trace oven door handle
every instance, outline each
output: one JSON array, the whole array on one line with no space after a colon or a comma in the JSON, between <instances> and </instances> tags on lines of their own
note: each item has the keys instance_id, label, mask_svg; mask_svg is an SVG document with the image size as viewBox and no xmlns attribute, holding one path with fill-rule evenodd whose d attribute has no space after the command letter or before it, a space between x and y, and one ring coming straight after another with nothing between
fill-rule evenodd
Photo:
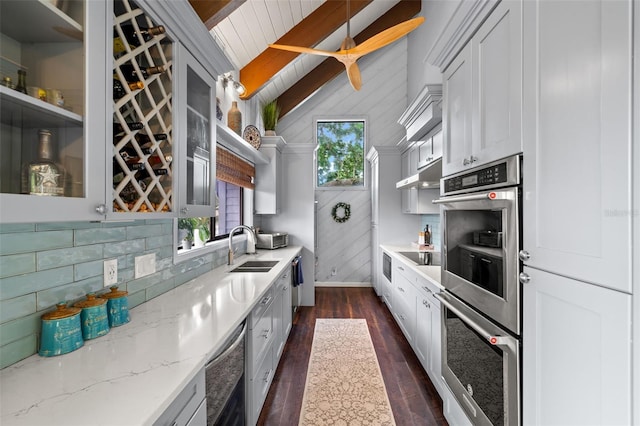
<instances>
[{"instance_id":1,"label":"oven door handle","mask_svg":"<svg viewBox=\"0 0 640 426\"><path fill-rule=\"evenodd\" d=\"M500 347L507 347L515 354L517 343L516 339L508 335L498 336L493 335L487 331L461 311L454 306L443 296L439 293L434 293L435 297L450 310L455 314L479 334L485 338L491 344Z\"/></svg>"},{"instance_id":2,"label":"oven door handle","mask_svg":"<svg viewBox=\"0 0 640 426\"><path fill-rule=\"evenodd\" d=\"M433 204L448 204L452 203L472 201L483 200L487 200L491 201L503 199L513 199L512 192L502 191L497 192L495 191L490 192L478 194L466 195L451 197L442 198L432 201Z\"/></svg>"}]
</instances>

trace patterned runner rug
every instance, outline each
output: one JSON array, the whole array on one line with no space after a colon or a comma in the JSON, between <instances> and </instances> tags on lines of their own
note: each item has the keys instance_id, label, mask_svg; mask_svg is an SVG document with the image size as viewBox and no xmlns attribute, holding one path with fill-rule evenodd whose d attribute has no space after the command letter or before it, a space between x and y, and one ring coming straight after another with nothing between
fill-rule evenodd
<instances>
[{"instance_id":1,"label":"patterned runner rug","mask_svg":"<svg viewBox=\"0 0 640 426\"><path fill-rule=\"evenodd\" d=\"M304 393L299 425L304 426L339 425L349 426L364 425L396 425L367 324L365 319L317 319L314 334Z\"/></svg>"}]
</instances>

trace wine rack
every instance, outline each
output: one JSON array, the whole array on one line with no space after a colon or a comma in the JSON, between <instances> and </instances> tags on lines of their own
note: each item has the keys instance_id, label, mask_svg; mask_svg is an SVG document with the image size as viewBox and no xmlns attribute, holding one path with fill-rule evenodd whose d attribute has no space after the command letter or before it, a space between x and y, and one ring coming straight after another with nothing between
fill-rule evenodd
<instances>
[{"instance_id":1,"label":"wine rack","mask_svg":"<svg viewBox=\"0 0 640 426\"><path fill-rule=\"evenodd\" d=\"M160 24L155 22L131 0L115 0L114 5L114 50L113 73L114 88L113 99L113 211L118 212L170 212L174 210L173 189L173 172L172 165L174 153L172 130L172 77L173 43Z\"/></svg>"}]
</instances>

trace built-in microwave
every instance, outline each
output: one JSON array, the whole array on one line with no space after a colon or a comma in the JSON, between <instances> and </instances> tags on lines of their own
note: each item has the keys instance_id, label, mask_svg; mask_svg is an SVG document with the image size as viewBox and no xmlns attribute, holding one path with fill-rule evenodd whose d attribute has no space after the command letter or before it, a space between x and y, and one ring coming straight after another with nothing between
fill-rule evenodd
<instances>
[{"instance_id":1,"label":"built-in microwave","mask_svg":"<svg viewBox=\"0 0 640 426\"><path fill-rule=\"evenodd\" d=\"M391 284L392 281L392 261L390 255L384 252L383 253L382 266L383 274Z\"/></svg>"}]
</instances>

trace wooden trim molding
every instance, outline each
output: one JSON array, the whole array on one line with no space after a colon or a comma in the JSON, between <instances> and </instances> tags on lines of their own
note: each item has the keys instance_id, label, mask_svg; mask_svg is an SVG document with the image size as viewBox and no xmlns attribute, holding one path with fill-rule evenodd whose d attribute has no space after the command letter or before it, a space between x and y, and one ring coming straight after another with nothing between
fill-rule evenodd
<instances>
[{"instance_id":1,"label":"wooden trim molding","mask_svg":"<svg viewBox=\"0 0 640 426\"><path fill-rule=\"evenodd\" d=\"M241 5L247 1L245 0L188 0L196 13L209 31L227 17Z\"/></svg>"}]
</instances>

